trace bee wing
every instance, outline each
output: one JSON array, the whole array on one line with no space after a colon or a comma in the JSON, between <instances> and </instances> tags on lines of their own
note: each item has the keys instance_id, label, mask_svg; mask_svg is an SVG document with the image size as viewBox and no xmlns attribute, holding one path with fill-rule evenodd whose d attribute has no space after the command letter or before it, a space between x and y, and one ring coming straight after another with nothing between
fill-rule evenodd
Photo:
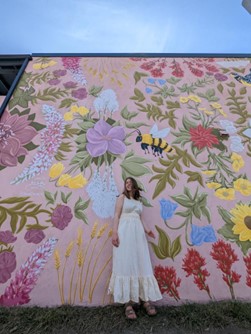
<instances>
[{"instance_id":1,"label":"bee wing","mask_svg":"<svg viewBox=\"0 0 251 334\"><path fill-rule=\"evenodd\" d=\"M158 138L162 138L166 137L169 133L170 132L170 128L167 128L163 129L154 134L153 137Z\"/></svg>"},{"instance_id":2,"label":"bee wing","mask_svg":"<svg viewBox=\"0 0 251 334\"><path fill-rule=\"evenodd\" d=\"M150 130L150 134L153 135L155 135L158 131L158 127L156 123L155 123Z\"/></svg>"}]
</instances>

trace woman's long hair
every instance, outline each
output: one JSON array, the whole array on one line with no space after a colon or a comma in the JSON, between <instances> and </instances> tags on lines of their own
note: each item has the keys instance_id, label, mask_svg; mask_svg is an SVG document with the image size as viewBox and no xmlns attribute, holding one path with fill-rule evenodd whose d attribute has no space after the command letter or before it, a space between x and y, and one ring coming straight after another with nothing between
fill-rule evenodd
<instances>
[{"instance_id":1,"label":"woman's long hair","mask_svg":"<svg viewBox=\"0 0 251 334\"><path fill-rule=\"evenodd\" d=\"M134 178L130 177L127 177L124 182L124 189L123 194L129 199L130 199L130 195L126 188L126 182L127 180L131 180L132 182L132 193L133 199L138 200L140 200L141 196L140 191L142 191L142 189L138 186L137 182Z\"/></svg>"}]
</instances>

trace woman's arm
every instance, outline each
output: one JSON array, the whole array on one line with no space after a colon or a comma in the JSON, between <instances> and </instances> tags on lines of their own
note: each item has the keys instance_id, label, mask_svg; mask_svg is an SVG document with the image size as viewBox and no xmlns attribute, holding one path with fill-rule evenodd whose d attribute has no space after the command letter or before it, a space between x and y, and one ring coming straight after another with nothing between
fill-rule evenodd
<instances>
[{"instance_id":1,"label":"woman's arm","mask_svg":"<svg viewBox=\"0 0 251 334\"><path fill-rule=\"evenodd\" d=\"M142 212L140 215L141 222L143 226L145 233L150 237L155 238L155 236L154 232L147 227L145 222L144 221L142 217Z\"/></svg>"},{"instance_id":2,"label":"woman's arm","mask_svg":"<svg viewBox=\"0 0 251 334\"><path fill-rule=\"evenodd\" d=\"M113 246L118 247L119 245L118 229L119 221L121 214L123 206L124 199L124 195L120 195L118 199L117 200L115 208L115 213L113 223L113 227L112 242Z\"/></svg>"}]
</instances>

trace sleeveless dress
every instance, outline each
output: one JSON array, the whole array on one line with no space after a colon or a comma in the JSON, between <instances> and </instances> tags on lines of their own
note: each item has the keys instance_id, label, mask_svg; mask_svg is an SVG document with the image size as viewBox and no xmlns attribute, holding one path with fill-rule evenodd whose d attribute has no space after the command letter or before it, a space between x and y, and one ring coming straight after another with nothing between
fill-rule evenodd
<instances>
[{"instance_id":1,"label":"sleeveless dress","mask_svg":"<svg viewBox=\"0 0 251 334\"><path fill-rule=\"evenodd\" d=\"M113 247L113 265L112 274L109 285L108 293L112 294L116 303L126 303L130 301L139 302L140 299L144 301L154 301L162 299L162 296L153 273L147 241L142 223L140 219L140 215L142 211L142 203L139 201L125 197L118 227L118 234L120 242L119 247Z\"/></svg>"}]
</instances>

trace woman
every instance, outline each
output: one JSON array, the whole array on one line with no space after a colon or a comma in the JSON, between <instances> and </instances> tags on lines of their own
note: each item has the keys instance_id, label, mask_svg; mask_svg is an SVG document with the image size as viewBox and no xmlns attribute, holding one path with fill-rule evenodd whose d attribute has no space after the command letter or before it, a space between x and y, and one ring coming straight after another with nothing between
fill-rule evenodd
<instances>
[{"instance_id":1,"label":"woman","mask_svg":"<svg viewBox=\"0 0 251 334\"><path fill-rule=\"evenodd\" d=\"M113 294L114 298L114 302L125 304L125 314L128 319L135 319L137 318L132 304L142 301L144 308L148 315L152 316L156 314L156 309L149 302L162 299L158 284L154 276L150 259L149 251L145 233L150 237L156 238L154 233L145 227L141 219L142 209L140 190L135 179L128 177L125 181L123 194L119 196L116 205L112 238L113 250L113 269L109 287L109 293Z\"/></svg>"}]
</instances>

